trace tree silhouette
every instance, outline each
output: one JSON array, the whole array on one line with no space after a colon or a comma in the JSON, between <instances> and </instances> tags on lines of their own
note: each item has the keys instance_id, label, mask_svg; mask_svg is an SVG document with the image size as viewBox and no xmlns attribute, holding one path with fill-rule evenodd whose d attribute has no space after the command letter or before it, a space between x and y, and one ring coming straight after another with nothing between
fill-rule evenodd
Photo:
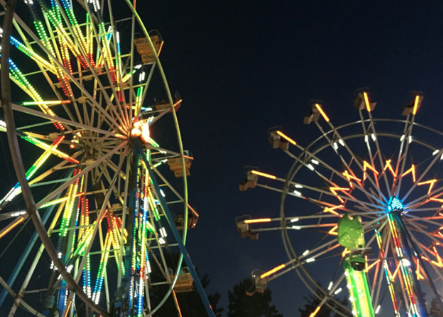
<instances>
[{"instance_id":1,"label":"tree silhouette","mask_svg":"<svg viewBox=\"0 0 443 317\"><path fill-rule=\"evenodd\" d=\"M189 292L178 293L176 294L179 305L181 311L182 317L206 317L208 316L199 294L194 286L193 291ZM172 294L154 315L161 317L173 317L178 316L178 312ZM150 287L151 303L154 308L160 301L167 290L168 286L164 285L158 285ZM220 294L216 292L215 294L208 295L209 302L216 317L220 317L224 309L217 306L220 299ZM175 268L179 258L179 254L175 253L171 253L164 257L169 268ZM153 282L161 281L164 277L157 267L153 266L151 276ZM207 274L200 278L201 284L206 289L210 282L210 280ZM183 260L182 267L187 267L186 263ZM197 268L196 270L198 275L200 275Z\"/></svg>"},{"instance_id":2,"label":"tree silhouette","mask_svg":"<svg viewBox=\"0 0 443 317\"><path fill-rule=\"evenodd\" d=\"M240 283L235 285L232 292L230 290L228 293L229 304L228 309L228 317L284 317L278 311L274 305L271 305L272 297L272 291L268 289L265 290L263 294L256 293L252 296L246 295L246 291L253 283L251 279L243 279Z\"/></svg>"},{"instance_id":3,"label":"tree silhouette","mask_svg":"<svg viewBox=\"0 0 443 317\"><path fill-rule=\"evenodd\" d=\"M305 309L299 309L300 317L309 317L316 310L319 305L321 301L318 297L312 294L309 294L308 297L302 297L306 300ZM328 306L324 304L320 309L315 316L318 317L330 317L333 312ZM333 303L328 303L336 309L341 312L347 314L342 308L337 305ZM346 307L349 303L348 299L344 298L345 299L339 301ZM322 293L320 289L317 289L316 293L320 296ZM333 317L341 317L341 315L334 313Z\"/></svg>"},{"instance_id":4,"label":"tree silhouette","mask_svg":"<svg viewBox=\"0 0 443 317\"><path fill-rule=\"evenodd\" d=\"M435 297L431 302L430 312L429 313L431 317L443 317L443 311L441 307L440 306L439 302Z\"/></svg>"}]
</instances>

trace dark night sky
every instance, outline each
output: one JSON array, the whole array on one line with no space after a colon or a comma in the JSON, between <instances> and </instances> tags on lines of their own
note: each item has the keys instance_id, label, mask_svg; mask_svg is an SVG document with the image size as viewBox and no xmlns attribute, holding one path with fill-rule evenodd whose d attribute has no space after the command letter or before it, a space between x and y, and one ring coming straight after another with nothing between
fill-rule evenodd
<instances>
[{"instance_id":1,"label":"dark night sky","mask_svg":"<svg viewBox=\"0 0 443 317\"><path fill-rule=\"evenodd\" d=\"M370 86L372 99L379 101L373 116L401 119L402 108L410 99L409 91L422 90L426 96L417 121L440 129L443 70L442 58L443 54L443 4L439 1L364 1L360 0L316 1L283 0L275 1L138 1L138 10L148 29L159 29L165 41L161 58L171 89L179 91L184 101L178 115L185 148L191 150L195 158L189 180L190 202L201 215L197 228L188 233L188 251L200 272L209 274L211 281L209 292L221 292L223 305L227 306L227 291L257 268L267 270L287 261L279 232L261 234L258 241L241 239L235 228L235 218L242 215L279 217L280 194L257 188L241 194L237 184L244 178L243 167L247 165L259 166L261 170L284 177L292 162L280 151L272 151L267 142L267 128L279 125L300 144L306 145L319 135L313 128L303 125L303 116L308 112L308 99L322 99L325 110L336 125L357 120L359 115L352 105L354 89ZM297 316L307 291L293 272L269 284L277 308L286 316ZM306 249L304 242L300 241L298 252Z\"/></svg>"},{"instance_id":2,"label":"dark night sky","mask_svg":"<svg viewBox=\"0 0 443 317\"><path fill-rule=\"evenodd\" d=\"M410 98L409 91L423 90L426 97L418 121L439 129L441 110L441 96L443 46L440 37L443 33L442 4L437 1L347 1L245 1L173 2L155 1L146 3L145 23L150 28L159 28L165 40L162 61L171 87L179 90L184 100L179 116L185 147L191 149L195 157L189 181L190 201L201 214L198 227L189 234L189 252L196 266L211 277L210 291L219 291L223 297L223 303L227 303L227 290L256 268L267 270L287 260L279 233L262 234L258 241L242 240L236 231L234 218L244 214L278 217L280 195L261 189L240 193L237 186L244 176L242 170L245 165L258 166L264 171L284 176L292 163L282 152L273 152L267 143L267 128L279 125L298 142L305 145L318 136L318 132L301 123L308 109L308 99L321 99L332 121L339 124L358 119L358 114L352 104L354 89L370 86L372 98L379 101L374 116L401 119L401 111ZM295 316L304 302L299 298L308 292L293 273L269 284L277 307L285 316ZM300 242L300 251L307 248Z\"/></svg>"}]
</instances>

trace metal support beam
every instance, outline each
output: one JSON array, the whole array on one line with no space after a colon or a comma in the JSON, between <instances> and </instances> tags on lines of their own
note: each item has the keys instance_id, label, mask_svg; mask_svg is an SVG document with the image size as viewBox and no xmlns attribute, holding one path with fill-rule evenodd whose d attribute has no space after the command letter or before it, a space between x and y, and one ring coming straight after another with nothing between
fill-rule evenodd
<instances>
[{"instance_id":1,"label":"metal support beam","mask_svg":"<svg viewBox=\"0 0 443 317\"><path fill-rule=\"evenodd\" d=\"M194 280L194 283L197 289L201 299L205 307L207 314L211 317L215 317L215 315L208 300L207 296L198 276L196 271L184 244L180 235L175 225L174 220L171 214L164 198L162 195L158 195L161 204L175 239L177 242L183 257ZM157 192L160 192L160 189L155 173L151 168L146 169L149 171L150 177ZM144 154L141 150L139 153L145 162L149 162Z\"/></svg>"}]
</instances>

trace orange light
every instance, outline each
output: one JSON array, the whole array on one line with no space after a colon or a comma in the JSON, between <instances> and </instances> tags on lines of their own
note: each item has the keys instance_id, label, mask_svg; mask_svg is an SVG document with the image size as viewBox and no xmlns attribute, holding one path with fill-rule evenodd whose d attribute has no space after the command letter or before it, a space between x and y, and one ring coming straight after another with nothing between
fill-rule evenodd
<instances>
[{"instance_id":1,"label":"orange light","mask_svg":"<svg viewBox=\"0 0 443 317\"><path fill-rule=\"evenodd\" d=\"M369 101L367 92L363 92L364 99L367 111L370 112L371 112L370 104Z\"/></svg>"},{"instance_id":2,"label":"orange light","mask_svg":"<svg viewBox=\"0 0 443 317\"><path fill-rule=\"evenodd\" d=\"M351 179L353 179L359 182L360 182L362 181L358 178L354 176L349 174L347 170L346 169L344 173L343 171L343 174L347 179L351 188L353 188L353 184L351 183Z\"/></svg>"},{"instance_id":3,"label":"orange light","mask_svg":"<svg viewBox=\"0 0 443 317\"><path fill-rule=\"evenodd\" d=\"M438 252L437 251L435 246L434 245L433 249L437 258L438 262L441 268L442 266L443 268L443 264L440 257Z\"/></svg>"},{"instance_id":4,"label":"orange light","mask_svg":"<svg viewBox=\"0 0 443 317\"><path fill-rule=\"evenodd\" d=\"M362 180L358 178L349 174L347 170L342 174L349 180L352 179L359 181L360 183L361 181Z\"/></svg>"},{"instance_id":5,"label":"orange light","mask_svg":"<svg viewBox=\"0 0 443 317\"><path fill-rule=\"evenodd\" d=\"M423 256L421 256L422 259L426 261L430 262L430 261L427 257Z\"/></svg>"},{"instance_id":6,"label":"orange light","mask_svg":"<svg viewBox=\"0 0 443 317\"><path fill-rule=\"evenodd\" d=\"M11 226L6 229L2 232L0 234L0 238L2 238L4 236L19 224L24 221L24 217L22 215L16 222L11 224Z\"/></svg>"},{"instance_id":7,"label":"orange light","mask_svg":"<svg viewBox=\"0 0 443 317\"><path fill-rule=\"evenodd\" d=\"M418 95L416 95L413 109L413 115L416 115L418 105L419 99L420 96Z\"/></svg>"},{"instance_id":8,"label":"orange light","mask_svg":"<svg viewBox=\"0 0 443 317\"><path fill-rule=\"evenodd\" d=\"M276 179L276 176L275 176L268 174L260 172L254 170L250 172L253 173L253 174L265 177L272 179Z\"/></svg>"},{"instance_id":9,"label":"orange light","mask_svg":"<svg viewBox=\"0 0 443 317\"><path fill-rule=\"evenodd\" d=\"M315 317L315 316L318 312L320 310L320 306L319 305L313 313L311 313L310 317Z\"/></svg>"},{"instance_id":10,"label":"orange light","mask_svg":"<svg viewBox=\"0 0 443 317\"><path fill-rule=\"evenodd\" d=\"M412 174L413 181L415 184L416 179L415 174L415 167L413 163L412 166L409 170L408 170L402 174L402 177L410 173Z\"/></svg>"},{"instance_id":11,"label":"orange light","mask_svg":"<svg viewBox=\"0 0 443 317\"><path fill-rule=\"evenodd\" d=\"M371 170L377 175L379 174L377 170L368 163L365 161L364 162L364 170L365 172L366 168L369 168Z\"/></svg>"},{"instance_id":12,"label":"orange light","mask_svg":"<svg viewBox=\"0 0 443 317\"><path fill-rule=\"evenodd\" d=\"M389 168L389 169L394 177L396 177L396 174L393 169L390 163L391 163L391 160L390 159L386 161L386 164L383 170L384 173L386 169Z\"/></svg>"},{"instance_id":13,"label":"orange light","mask_svg":"<svg viewBox=\"0 0 443 317\"><path fill-rule=\"evenodd\" d=\"M392 277L392 279L396 279L395 278L398 272L401 265L401 264L400 262L396 269Z\"/></svg>"},{"instance_id":14,"label":"orange light","mask_svg":"<svg viewBox=\"0 0 443 317\"><path fill-rule=\"evenodd\" d=\"M245 220L244 222L245 224L256 223L270 222L271 220L271 218L262 218L260 219L253 219Z\"/></svg>"},{"instance_id":15,"label":"orange light","mask_svg":"<svg viewBox=\"0 0 443 317\"><path fill-rule=\"evenodd\" d=\"M132 136L137 137L141 136L142 133L139 128L133 128L131 132Z\"/></svg>"},{"instance_id":16,"label":"orange light","mask_svg":"<svg viewBox=\"0 0 443 317\"><path fill-rule=\"evenodd\" d=\"M315 104L316 109L317 109L325 120L327 122L329 122L329 118L328 117L322 109L320 105L319 104Z\"/></svg>"},{"instance_id":17,"label":"orange light","mask_svg":"<svg viewBox=\"0 0 443 317\"><path fill-rule=\"evenodd\" d=\"M70 307L72 303L72 300L71 300L68 305L66 309L66 312L64 316L65 317L67 316L70 310Z\"/></svg>"},{"instance_id":18,"label":"orange light","mask_svg":"<svg viewBox=\"0 0 443 317\"><path fill-rule=\"evenodd\" d=\"M420 273L419 259L418 258L416 259L417 263L416 265L417 269L416 271L417 277L418 280L423 279L424 279L422 275Z\"/></svg>"},{"instance_id":19,"label":"orange light","mask_svg":"<svg viewBox=\"0 0 443 317\"><path fill-rule=\"evenodd\" d=\"M285 266L287 265L283 264L279 266L278 266L275 268L261 275L260 278L264 278L284 268L285 268Z\"/></svg>"},{"instance_id":20,"label":"orange light","mask_svg":"<svg viewBox=\"0 0 443 317\"><path fill-rule=\"evenodd\" d=\"M438 180L435 179L431 179L433 180L424 181L426 182L421 182L417 184L419 186L427 184L431 184L429 186L428 193L428 195L431 191L433 187L435 182Z\"/></svg>"},{"instance_id":21,"label":"orange light","mask_svg":"<svg viewBox=\"0 0 443 317\"><path fill-rule=\"evenodd\" d=\"M339 226L334 226L328 233L328 234L338 236L338 233L336 231L338 227Z\"/></svg>"},{"instance_id":22,"label":"orange light","mask_svg":"<svg viewBox=\"0 0 443 317\"><path fill-rule=\"evenodd\" d=\"M367 267L365 271L366 272L367 272L374 266L379 262L380 262L380 259L377 259L375 262L368 266Z\"/></svg>"},{"instance_id":23,"label":"orange light","mask_svg":"<svg viewBox=\"0 0 443 317\"><path fill-rule=\"evenodd\" d=\"M276 131L276 133L285 139L289 142L294 145L296 145L296 142L284 134L280 131Z\"/></svg>"}]
</instances>

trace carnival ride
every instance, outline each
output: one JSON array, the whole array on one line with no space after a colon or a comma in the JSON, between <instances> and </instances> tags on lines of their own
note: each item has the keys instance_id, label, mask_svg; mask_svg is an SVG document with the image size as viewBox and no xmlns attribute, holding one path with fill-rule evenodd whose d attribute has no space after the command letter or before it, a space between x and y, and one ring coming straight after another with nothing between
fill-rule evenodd
<instances>
[{"instance_id":1,"label":"carnival ride","mask_svg":"<svg viewBox=\"0 0 443 317\"><path fill-rule=\"evenodd\" d=\"M158 31L148 32L131 1L66 0L0 1L4 10L0 14L2 21L1 80L3 117L0 121L0 132L6 132L18 183L0 197L0 239L25 245L14 250L3 244L1 262L17 261L11 271L1 270L0 308L3 313L9 308L2 306L8 293L15 298L8 316L13 317L19 307L37 316L92 316L91 311L102 316L152 316L171 295L176 301L175 292L191 291L195 284L210 317L212 311L194 268L185 248L187 229L195 226L199 215L188 205L187 179L193 158L183 147L176 112L183 102L177 93L173 98L158 56L163 48L163 39ZM29 239L18 230L31 219L36 231ZM171 271L166 258L173 249L181 255ZM156 292L156 302L151 300L150 288L163 285L163 293ZM44 295L44 306L31 298L36 293ZM19 286L13 285L18 276L24 282ZM35 280L38 279L38 289L29 289ZM163 96L167 101L155 101L154 96ZM155 268L160 273L153 276L150 270ZM188 268L181 267L184 258ZM38 247L37 237L43 242Z\"/></svg>"},{"instance_id":2,"label":"carnival ride","mask_svg":"<svg viewBox=\"0 0 443 317\"><path fill-rule=\"evenodd\" d=\"M354 105L361 119L335 127L319 101L312 101L309 114L303 119L305 124L314 124L320 132L320 136L305 147L289 136L279 126L269 130L269 141L273 149L280 148L294 160L285 179L266 173L265 169L249 168L244 182L239 185L241 191L258 187L281 193L280 217L254 219L247 215L236 219L237 228L241 236L256 240L261 232L276 230L281 231L283 243L289 260L268 271L254 270L252 275L256 292L263 292L269 282L293 270L320 303L310 316L315 317L324 305L343 316L372 316L376 314L388 315L390 310L386 305L387 297L391 298L394 316L428 316L427 302L430 296L435 297L443 308L437 286L441 286L443 279L441 251L443 220L443 188L440 168L443 157L442 139L443 133L415 122L416 115L422 105L423 95L419 92L413 92L413 97L402 113L406 120L392 119L375 119L372 114L377 103L371 102L367 89L357 91ZM338 300L347 285L349 292L351 310ZM325 272L325 267L330 267L331 271ZM311 247L306 248L306 243L312 243ZM345 269L339 270L342 262ZM328 287L323 288L319 280ZM278 227L272 225L277 222Z\"/></svg>"}]
</instances>

